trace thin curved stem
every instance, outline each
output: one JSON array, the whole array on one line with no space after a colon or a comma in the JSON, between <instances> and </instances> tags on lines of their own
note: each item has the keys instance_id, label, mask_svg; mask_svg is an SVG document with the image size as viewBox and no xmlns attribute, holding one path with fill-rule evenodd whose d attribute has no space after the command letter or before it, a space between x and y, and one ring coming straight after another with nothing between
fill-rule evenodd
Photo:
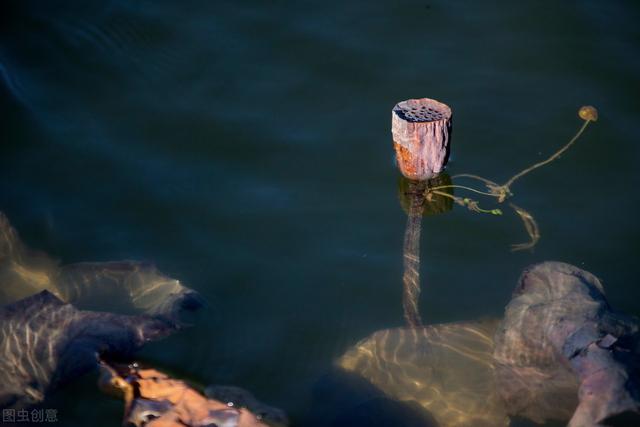
<instances>
[{"instance_id":1,"label":"thin curved stem","mask_svg":"<svg viewBox=\"0 0 640 427\"><path fill-rule=\"evenodd\" d=\"M499 209L495 209L489 210L481 208L480 207L477 201L471 199L454 196L448 193L436 190L432 190L432 193L442 196L450 198L456 203L464 207L466 207L470 210L475 212L482 213L497 215L502 215L502 211Z\"/></svg>"},{"instance_id":2,"label":"thin curved stem","mask_svg":"<svg viewBox=\"0 0 640 427\"><path fill-rule=\"evenodd\" d=\"M480 176L471 174L458 174L453 176L452 175L452 179L459 178L469 178L478 180L486 184L492 185L497 187L500 185L495 182Z\"/></svg>"},{"instance_id":3,"label":"thin curved stem","mask_svg":"<svg viewBox=\"0 0 640 427\"><path fill-rule=\"evenodd\" d=\"M535 246L541 237L540 233L539 228L535 219L529 212L512 203L509 203L510 206L521 219L524 225L526 231L530 238L530 241L526 243L516 244L511 244L511 251L517 251L522 250L531 249Z\"/></svg>"},{"instance_id":4,"label":"thin curved stem","mask_svg":"<svg viewBox=\"0 0 640 427\"><path fill-rule=\"evenodd\" d=\"M459 185L455 185L451 184L453 185L445 185L428 188L427 191L437 190L441 189L450 188L458 188L463 189L477 193L483 195L489 196L496 197L496 195L491 193L480 191L476 189L470 187Z\"/></svg>"},{"instance_id":5,"label":"thin curved stem","mask_svg":"<svg viewBox=\"0 0 640 427\"><path fill-rule=\"evenodd\" d=\"M532 171L553 161L559 157L574 144L584 131L590 122L590 120L586 120L579 130L569 142L563 147L547 159L543 161L537 163L531 166L516 174L502 186L508 189L512 185L514 181Z\"/></svg>"},{"instance_id":6,"label":"thin curved stem","mask_svg":"<svg viewBox=\"0 0 640 427\"><path fill-rule=\"evenodd\" d=\"M438 195L450 198L451 199L455 202L458 203L460 203L460 198L452 195L448 193L436 190L431 190L432 193Z\"/></svg>"}]
</instances>

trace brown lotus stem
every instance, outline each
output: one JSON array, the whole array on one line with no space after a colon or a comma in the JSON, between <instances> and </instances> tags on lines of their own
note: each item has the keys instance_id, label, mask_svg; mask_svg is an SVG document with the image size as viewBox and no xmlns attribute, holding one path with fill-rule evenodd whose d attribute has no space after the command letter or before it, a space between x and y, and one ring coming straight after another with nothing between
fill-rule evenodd
<instances>
[{"instance_id":1,"label":"brown lotus stem","mask_svg":"<svg viewBox=\"0 0 640 427\"><path fill-rule=\"evenodd\" d=\"M392 112L392 132L398 165L401 172L407 178L420 181L432 178L443 171L449 157L452 120L452 111L447 105L431 99L423 98L406 100L396 104Z\"/></svg>"},{"instance_id":2,"label":"brown lotus stem","mask_svg":"<svg viewBox=\"0 0 640 427\"><path fill-rule=\"evenodd\" d=\"M403 307L405 319L409 327L422 327L422 322L419 310L420 280L420 247L421 225L424 206L424 193L417 188L421 183L411 183L410 188L416 191L410 191L411 203L409 208L403 246Z\"/></svg>"}]
</instances>

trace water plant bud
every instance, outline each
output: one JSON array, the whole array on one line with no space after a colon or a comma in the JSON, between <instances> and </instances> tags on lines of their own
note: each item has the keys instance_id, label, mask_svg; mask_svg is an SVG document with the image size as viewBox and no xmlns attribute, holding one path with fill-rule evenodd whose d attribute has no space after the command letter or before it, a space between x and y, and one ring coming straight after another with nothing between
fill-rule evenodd
<instances>
[{"instance_id":1,"label":"water plant bud","mask_svg":"<svg viewBox=\"0 0 640 427\"><path fill-rule=\"evenodd\" d=\"M597 121L598 117L598 113L596 108L592 106L582 106L579 111L579 117L586 121L593 121L593 122Z\"/></svg>"}]
</instances>

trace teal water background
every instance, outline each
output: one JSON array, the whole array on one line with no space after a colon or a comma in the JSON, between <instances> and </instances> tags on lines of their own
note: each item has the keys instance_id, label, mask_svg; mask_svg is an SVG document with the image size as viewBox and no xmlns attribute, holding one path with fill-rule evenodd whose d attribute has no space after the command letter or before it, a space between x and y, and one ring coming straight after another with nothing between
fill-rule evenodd
<instances>
[{"instance_id":1,"label":"teal water background","mask_svg":"<svg viewBox=\"0 0 640 427\"><path fill-rule=\"evenodd\" d=\"M398 100L427 96L450 104L454 114L454 133L448 173L478 173L500 182L563 145L581 125L576 110L587 103L598 107L600 118L577 144L558 161L515 182L515 203L534 213L543 237L533 252L510 253L508 245L528 239L518 218L510 212L502 217L476 215L461 208L423 220L421 311L425 322L434 323L500 316L524 266L547 259L572 263L602 278L612 307L640 315L640 291L636 271L640 250L639 199L640 171L640 6L634 1L501 1L287 2L275 0L235 2L9 1L0 6L0 205L29 246L43 250L65 262L146 259L202 294L210 304L191 329L145 348L140 357L144 361L201 384L232 384L247 388L263 400L286 410L295 425L312 424L318 389L336 357L375 330L403 325L401 299L402 241L406 217L399 204L390 132L390 110ZM60 425L119 425L122 403L101 396L92 378L85 379L58 394Z\"/></svg>"}]
</instances>

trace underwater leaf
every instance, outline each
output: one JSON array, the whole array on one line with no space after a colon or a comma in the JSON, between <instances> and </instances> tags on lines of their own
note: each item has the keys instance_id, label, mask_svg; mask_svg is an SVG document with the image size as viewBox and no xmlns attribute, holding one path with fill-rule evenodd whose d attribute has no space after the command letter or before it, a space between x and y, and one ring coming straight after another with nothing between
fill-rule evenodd
<instances>
[{"instance_id":1,"label":"underwater leaf","mask_svg":"<svg viewBox=\"0 0 640 427\"><path fill-rule=\"evenodd\" d=\"M206 397L183 381L175 379L154 369L140 368L137 364L125 365L115 365L101 360L101 385L103 389L108 388L118 389L125 400L124 425L132 425L138 427L194 427L207 426L230 427L268 427L263 421L277 419L278 422L270 425L281 427L288 425L287 417L282 411L260 403L249 393L237 387L229 387L221 389L212 388L209 392L221 394L225 399ZM258 410L263 413L254 412L248 406Z\"/></svg>"}]
</instances>

